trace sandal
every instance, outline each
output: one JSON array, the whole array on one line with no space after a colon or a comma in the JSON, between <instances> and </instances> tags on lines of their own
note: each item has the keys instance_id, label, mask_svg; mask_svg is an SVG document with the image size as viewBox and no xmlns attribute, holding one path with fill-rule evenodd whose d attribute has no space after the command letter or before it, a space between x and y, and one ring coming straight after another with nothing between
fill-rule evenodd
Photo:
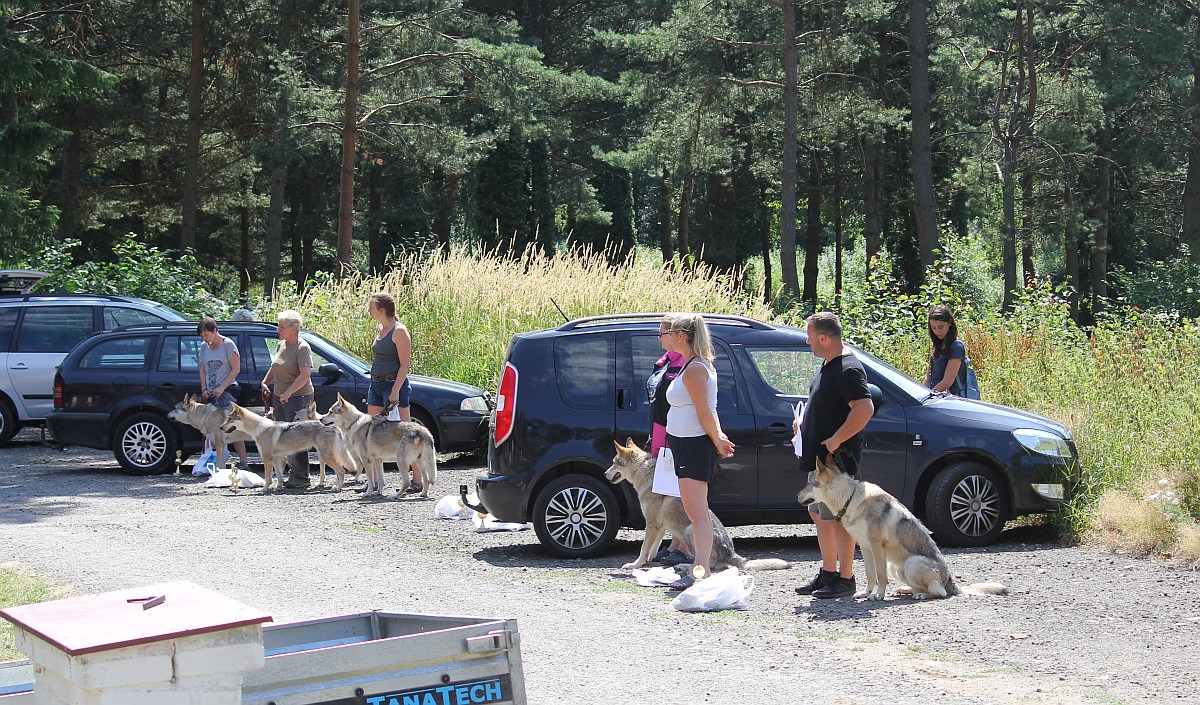
<instances>
[{"instance_id":1,"label":"sandal","mask_svg":"<svg viewBox=\"0 0 1200 705\"><path fill-rule=\"evenodd\" d=\"M685 590L691 587L695 582L695 578L690 573L681 577L677 580L667 585L668 589Z\"/></svg>"},{"instance_id":2,"label":"sandal","mask_svg":"<svg viewBox=\"0 0 1200 705\"><path fill-rule=\"evenodd\" d=\"M676 549L671 549L665 557L660 562L664 565L670 567L682 564L690 563L694 560L684 553Z\"/></svg>"}]
</instances>

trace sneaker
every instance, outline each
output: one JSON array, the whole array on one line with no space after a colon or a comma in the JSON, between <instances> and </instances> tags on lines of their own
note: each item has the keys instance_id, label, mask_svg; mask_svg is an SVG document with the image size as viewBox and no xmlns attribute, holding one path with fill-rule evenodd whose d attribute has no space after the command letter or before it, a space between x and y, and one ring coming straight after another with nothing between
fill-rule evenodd
<instances>
[{"instance_id":1,"label":"sneaker","mask_svg":"<svg viewBox=\"0 0 1200 705\"><path fill-rule=\"evenodd\" d=\"M802 595L812 595L814 591L827 585L830 581L839 575L835 572L819 569L818 574L807 583L800 585L795 588L795 593Z\"/></svg>"},{"instance_id":2,"label":"sneaker","mask_svg":"<svg viewBox=\"0 0 1200 705\"><path fill-rule=\"evenodd\" d=\"M853 576L849 578L843 578L836 576L826 585L812 592L812 597L819 599L833 599L853 596L856 591L856 582Z\"/></svg>"}]
</instances>

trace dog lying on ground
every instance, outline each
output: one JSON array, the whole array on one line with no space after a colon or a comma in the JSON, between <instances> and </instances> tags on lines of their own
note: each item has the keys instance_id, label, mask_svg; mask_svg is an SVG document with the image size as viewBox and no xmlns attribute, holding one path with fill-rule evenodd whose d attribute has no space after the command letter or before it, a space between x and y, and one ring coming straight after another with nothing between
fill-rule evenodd
<instances>
[{"instance_id":1,"label":"dog lying on ground","mask_svg":"<svg viewBox=\"0 0 1200 705\"><path fill-rule=\"evenodd\" d=\"M625 570L645 566L668 530L673 536L682 537L694 556L691 525L680 498L656 494L652 490L656 459L636 445L631 439L627 439L627 444L622 446L614 441L617 452L612 464L605 472L605 478L611 483L629 482L637 493L642 512L646 522L646 533L638 559L622 566ZM781 559L762 559L748 560L738 554L726 529L713 512L709 513L713 528L713 542L710 564L712 572L719 572L733 565L742 570L773 570L790 568L792 564Z\"/></svg>"},{"instance_id":2,"label":"dog lying on ground","mask_svg":"<svg viewBox=\"0 0 1200 705\"><path fill-rule=\"evenodd\" d=\"M234 404L225 425L225 432L243 431L253 439L264 461L264 491L271 488L274 480L278 479L281 488L283 483L283 469L288 455L312 449L316 450L322 462L334 468L336 475L334 490L338 492L342 487L346 471L357 472L357 466L347 447L346 439L340 430L315 421L277 422Z\"/></svg>"},{"instance_id":3,"label":"dog lying on ground","mask_svg":"<svg viewBox=\"0 0 1200 705\"><path fill-rule=\"evenodd\" d=\"M841 515L841 523L860 546L865 563L867 587L854 597L876 600L884 600L890 570L893 579L909 588L916 599L941 598L962 594L1007 594L1007 588L999 583L979 583L962 588L958 587L950 574L944 558L925 526L897 499L875 484L858 480L840 471L831 457L824 459L818 458L816 472L810 473L809 482L796 497L803 505L817 500ZM907 594L909 589L899 589L896 594Z\"/></svg>"},{"instance_id":4,"label":"dog lying on ground","mask_svg":"<svg viewBox=\"0 0 1200 705\"><path fill-rule=\"evenodd\" d=\"M321 419L323 424L341 429L345 433L351 450L367 472L367 484L366 495L381 494L384 486L384 462L394 460L400 470L401 484L398 496L403 496L410 484L408 468L414 464L423 477L421 496L426 498L437 479L437 462L433 436L429 430L415 422L391 421L378 416L372 416L361 411L339 394L338 399Z\"/></svg>"},{"instance_id":5,"label":"dog lying on ground","mask_svg":"<svg viewBox=\"0 0 1200 705\"><path fill-rule=\"evenodd\" d=\"M227 443L252 440L251 436L238 432L227 434L224 429L225 421L229 411L220 409L214 405L197 401L197 396L193 394L186 397L176 405L167 415L168 419L194 427L210 441L217 454L218 462L216 467L225 468L227 459Z\"/></svg>"}]
</instances>

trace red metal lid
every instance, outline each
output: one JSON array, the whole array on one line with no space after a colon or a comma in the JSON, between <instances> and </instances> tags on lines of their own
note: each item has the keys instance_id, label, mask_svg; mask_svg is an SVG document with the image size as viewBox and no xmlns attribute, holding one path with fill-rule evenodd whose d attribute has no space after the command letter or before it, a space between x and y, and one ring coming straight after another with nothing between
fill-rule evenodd
<instances>
[{"instance_id":1,"label":"red metal lid","mask_svg":"<svg viewBox=\"0 0 1200 705\"><path fill-rule=\"evenodd\" d=\"M179 581L22 606L0 610L0 616L72 655L85 654L273 621L271 616L216 592L187 581Z\"/></svg>"}]
</instances>

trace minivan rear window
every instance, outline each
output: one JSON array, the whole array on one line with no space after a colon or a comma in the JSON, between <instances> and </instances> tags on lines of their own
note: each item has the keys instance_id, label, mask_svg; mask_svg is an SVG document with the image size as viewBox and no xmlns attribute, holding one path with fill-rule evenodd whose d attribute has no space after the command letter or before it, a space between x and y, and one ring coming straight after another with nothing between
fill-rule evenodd
<instances>
[{"instance_id":1,"label":"minivan rear window","mask_svg":"<svg viewBox=\"0 0 1200 705\"><path fill-rule=\"evenodd\" d=\"M614 347L612 335L589 335L560 337L554 341L554 362L560 397L567 406L578 409L607 409L611 407L609 393L614 377Z\"/></svg>"},{"instance_id":2,"label":"minivan rear window","mask_svg":"<svg viewBox=\"0 0 1200 705\"><path fill-rule=\"evenodd\" d=\"M16 351L31 353L66 353L93 332L93 306L42 306L27 308L16 338Z\"/></svg>"},{"instance_id":3,"label":"minivan rear window","mask_svg":"<svg viewBox=\"0 0 1200 705\"><path fill-rule=\"evenodd\" d=\"M135 370L147 368L149 354L156 336L152 337L127 337L112 339L100 342L85 353L79 363L79 369Z\"/></svg>"}]
</instances>

